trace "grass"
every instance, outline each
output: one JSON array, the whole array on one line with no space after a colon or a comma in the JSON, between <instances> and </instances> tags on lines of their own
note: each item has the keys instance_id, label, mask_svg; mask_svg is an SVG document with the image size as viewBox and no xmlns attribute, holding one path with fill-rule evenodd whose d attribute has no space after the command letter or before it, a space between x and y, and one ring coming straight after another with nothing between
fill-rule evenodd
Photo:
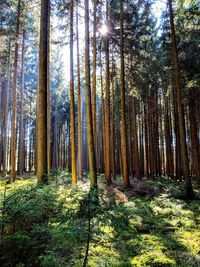
<instances>
[{"instance_id":1,"label":"grass","mask_svg":"<svg viewBox=\"0 0 200 267\"><path fill-rule=\"evenodd\" d=\"M134 196L124 203L117 204L108 199L113 197L105 195L105 186L103 182L103 176L99 176L100 185L99 196L88 191L88 185L85 177L83 182L76 188L70 186L70 175L65 173L59 173L51 177L49 185L37 185L35 178L22 179L11 185L6 185L4 181L0 181L1 229L1 266L37 266L52 267L83 266L89 236L88 266L95 267L111 266L159 267L176 266L185 267L200 266L200 204L198 200L182 200L175 198L177 192L182 191L182 184L163 178L148 182L159 190L155 197L148 197Z\"/></svg>"}]
</instances>

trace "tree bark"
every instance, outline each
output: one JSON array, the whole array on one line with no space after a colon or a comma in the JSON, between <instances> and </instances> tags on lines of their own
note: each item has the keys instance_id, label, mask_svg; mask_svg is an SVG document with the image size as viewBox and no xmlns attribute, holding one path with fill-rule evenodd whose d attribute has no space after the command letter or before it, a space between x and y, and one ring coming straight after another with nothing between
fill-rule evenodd
<instances>
[{"instance_id":1,"label":"tree bark","mask_svg":"<svg viewBox=\"0 0 200 267\"><path fill-rule=\"evenodd\" d=\"M190 176L189 171L189 166L187 149L186 138L185 124L184 117L184 112L182 100L181 86L180 77L179 61L176 40L176 36L174 24L174 19L172 5L172 0L168 0L169 2L170 22L171 31L172 39L172 46L173 60L175 72L176 88L177 105L178 113L178 120L180 135L180 142L181 154L183 166L183 177L186 182L186 190L188 197L193 196L193 190Z\"/></svg>"},{"instance_id":2,"label":"tree bark","mask_svg":"<svg viewBox=\"0 0 200 267\"><path fill-rule=\"evenodd\" d=\"M71 0L70 7L70 121L71 145L71 160L72 168L71 166L72 172L72 185L76 185L77 184L76 167L76 153L75 126L75 116L74 97L74 75L73 56L73 34L74 36L73 29L73 7L74 3L73 0Z\"/></svg>"},{"instance_id":3,"label":"tree bark","mask_svg":"<svg viewBox=\"0 0 200 267\"><path fill-rule=\"evenodd\" d=\"M21 90L20 95L21 93L20 106L20 110L19 135L19 156L18 169L19 175L22 175L24 171L24 146L25 148L24 139L24 86L25 80L24 82L25 68L25 30L23 32L22 51L21 64L22 64L21 69L22 69L21 80Z\"/></svg>"},{"instance_id":4,"label":"tree bark","mask_svg":"<svg viewBox=\"0 0 200 267\"><path fill-rule=\"evenodd\" d=\"M7 175L6 174L7 166L7 156L8 148L7 150L8 138L8 128L7 130L8 124L8 106L9 100L8 102L9 97L10 85L10 58L11 46L11 42L9 42L8 54L7 71L6 76L7 74L7 83L5 89L5 94L4 98L5 102L4 117L3 134L3 143L4 147L3 160L3 176Z\"/></svg>"},{"instance_id":5,"label":"tree bark","mask_svg":"<svg viewBox=\"0 0 200 267\"><path fill-rule=\"evenodd\" d=\"M93 20L93 67L92 84L92 114L93 128L94 142L95 152L96 150L96 67L97 49L96 50L97 42L96 38L97 30L97 25L96 18L97 0L94 0L93 18L94 22Z\"/></svg>"},{"instance_id":6,"label":"tree bark","mask_svg":"<svg viewBox=\"0 0 200 267\"><path fill-rule=\"evenodd\" d=\"M96 162L94 144L93 128L92 123L92 114L91 99L90 72L90 59L89 46L90 48L89 39L90 41L89 34L89 0L85 0L85 70L86 90L86 103L87 123L87 132L88 130L87 137L88 147L89 165L90 173L89 171L90 179L90 183L91 187L97 187L97 181Z\"/></svg>"},{"instance_id":7,"label":"tree bark","mask_svg":"<svg viewBox=\"0 0 200 267\"><path fill-rule=\"evenodd\" d=\"M193 105L195 104L192 102L189 107L190 128L191 144L192 162L195 173L196 182L197 182L200 187L200 164L199 147L199 142L197 132L197 127L196 118L195 113L196 115L195 109Z\"/></svg>"},{"instance_id":8,"label":"tree bark","mask_svg":"<svg viewBox=\"0 0 200 267\"><path fill-rule=\"evenodd\" d=\"M135 98L133 98L132 102L132 106L133 122L133 134L134 150L135 167L136 177L139 178L140 178L140 173L139 156L138 139L137 129L136 116L136 111Z\"/></svg>"},{"instance_id":9,"label":"tree bark","mask_svg":"<svg viewBox=\"0 0 200 267\"><path fill-rule=\"evenodd\" d=\"M49 106L48 104L49 100L48 83L48 78L49 72L48 67L48 56L49 34L49 0L41 0L41 8L40 29L40 33L39 56L39 82L38 95L37 118L37 174L38 182L47 183L48 167L48 159L49 155L48 146L48 115L49 111L48 110Z\"/></svg>"},{"instance_id":10,"label":"tree bark","mask_svg":"<svg viewBox=\"0 0 200 267\"><path fill-rule=\"evenodd\" d=\"M125 104L125 88L124 69L124 30L123 25L124 19L123 4L123 0L120 0L120 49L121 69L121 76L120 74L121 82L121 134L122 154L122 159L123 173L124 187L128 187L130 185L128 167L128 160L127 141L127 136L126 123Z\"/></svg>"},{"instance_id":11,"label":"tree bark","mask_svg":"<svg viewBox=\"0 0 200 267\"><path fill-rule=\"evenodd\" d=\"M78 96L78 175L81 180L82 176L82 127L81 129L82 124L81 115L82 115L81 102L81 91L80 74L80 66L79 49L79 32L78 28L79 24L78 19L78 0L77 2L76 20L76 29L77 47L77 78Z\"/></svg>"},{"instance_id":12,"label":"tree bark","mask_svg":"<svg viewBox=\"0 0 200 267\"><path fill-rule=\"evenodd\" d=\"M12 109L11 128L11 182L14 182L16 178L16 154L15 156L16 150L16 112L17 92L17 78L18 58L18 50L19 44L18 46L19 36L20 19L21 13L21 0L18 0L18 13L17 17L16 34L15 39L16 37L15 43L15 47L14 66L13 87L12 96Z\"/></svg>"},{"instance_id":13,"label":"tree bark","mask_svg":"<svg viewBox=\"0 0 200 267\"><path fill-rule=\"evenodd\" d=\"M106 78L106 99L105 118L105 174L106 184L109 186L111 183L111 164L110 145L110 80L109 61L109 37L107 33L104 37L105 39L105 50ZM106 1L106 20L108 23L108 1Z\"/></svg>"}]
</instances>

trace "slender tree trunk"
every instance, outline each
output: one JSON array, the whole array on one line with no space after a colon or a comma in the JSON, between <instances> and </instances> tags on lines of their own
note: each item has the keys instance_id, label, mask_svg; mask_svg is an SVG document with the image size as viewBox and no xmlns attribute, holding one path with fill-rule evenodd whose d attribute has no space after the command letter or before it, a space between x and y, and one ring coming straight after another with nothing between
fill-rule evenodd
<instances>
[{"instance_id":1,"label":"slender tree trunk","mask_svg":"<svg viewBox=\"0 0 200 267\"><path fill-rule=\"evenodd\" d=\"M125 88L124 69L124 32L123 25L124 19L123 4L123 0L120 0L120 49L121 69L121 133L122 153L122 158L123 172L124 186L127 187L130 185L128 167L128 160L127 141L127 135L126 124L125 105Z\"/></svg>"},{"instance_id":2,"label":"slender tree trunk","mask_svg":"<svg viewBox=\"0 0 200 267\"><path fill-rule=\"evenodd\" d=\"M115 149L116 145L115 138L115 113L114 96L114 92L115 94L114 89L114 57L112 53L112 124L111 131L112 147L112 175L114 179L116 178L115 167Z\"/></svg>"},{"instance_id":3,"label":"slender tree trunk","mask_svg":"<svg viewBox=\"0 0 200 267\"><path fill-rule=\"evenodd\" d=\"M178 115L177 102L176 93L174 89L173 91L173 114L174 124L175 142L175 148L176 168L176 179L178 179L182 180L182 174L181 161L180 144L180 134L178 120Z\"/></svg>"},{"instance_id":4,"label":"slender tree trunk","mask_svg":"<svg viewBox=\"0 0 200 267\"><path fill-rule=\"evenodd\" d=\"M110 145L110 80L109 61L109 36L107 35L104 36L105 40L105 50L106 70L106 99L105 126L105 174L106 184L109 186L111 183L111 164ZM108 23L108 1L106 1L106 20Z\"/></svg>"},{"instance_id":5,"label":"slender tree trunk","mask_svg":"<svg viewBox=\"0 0 200 267\"><path fill-rule=\"evenodd\" d=\"M185 179L186 183L186 187L187 195L189 196L193 196L193 190L191 180L189 173L189 166L187 150L186 137L185 126L184 115L184 111L182 101L181 84L180 79L180 75L179 64L177 47L176 40L176 36L174 24L173 10L172 7L172 0L168 0L169 2L170 19L170 23L172 38L172 45L173 59L175 72L176 88L177 105L178 113L178 120L180 135L180 142L181 154L183 166L183 178Z\"/></svg>"},{"instance_id":6,"label":"slender tree trunk","mask_svg":"<svg viewBox=\"0 0 200 267\"><path fill-rule=\"evenodd\" d=\"M103 159L104 159L102 163L103 169L105 172L105 158L106 160L105 151L105 112L104 95L103 84L102 67L102 50L100 47L100 73L101 89L101 112L102 128L102 143L103 147L102 145L103 153Z\"/></svg>"},{"instance_id":7,"label":"slender tree trunk","mask_svg":"<svg viewBox=\"0 0 200 267\"><path fill-rule=\"evenodd\" d=\"M200 164L199 147L199 142L197 132L197 127L196 118L195 113L196 115L195 109L193 105L194 105L194 103L190 103L189 109L190 125L191 144L192 159L193 169L194 167L196 181L200 187Z\"/></svg>"},{"instance_id":8,"label":"slender tree trunk","mask_svg":"<svg viewBox=\"0 0 200 267\"><path fill-rule=\"evenodd\" d=\"M135 165L136 177L139 178L140 178L140 173L139 156L138 139L137 128L136 117L136 113L135 98L133 98L132 102L132 106L133 122L133 133L134 149L134 153Z\"/></svg>"},{"instance_id":9,"label":"slender tree trunk","mask_svg":"<svg viewBox=\"0 0 200 267\"><path fill-rule=\"evenodd\" d=\"M149 174L149 152L150 154L149 149L149 140L148 136L149 138L148 131L148 120L147 103L147 99L145 99L144 102L144 112L143 110L144 118L144 129L145 135L144 133L145 137L144 135L145 143L145 169L146 175L148 178Z\"/></svg>"},{"instance_id":10,"label":"slender tree trunk","mask_svg":"<svg viewBox=\"0 0 200 267\"><path fill-rule=\"evenodd\" d=\"M86 90L86 102L87 122L87 132L88 130L87 136L88 146L89 164L90 174L89 172L90 177L90 181L91 187L96 187L97 185L97 181L96 162L94 144L93 128L92 123L92 109L91 104L90 75L90 59L89 46L90 48L89 42L90 38L89 37L89 0L85 0L85 70Z\"/></svg>"},{"instance_id":11,"label":"slender tree trunk","mask_svg":"<svg viewBox=\"0 0 200 267\"><path fill-rule=\"evenodd\" d=\"M40 30L40 34L39 57L39 83L38 96L37 119L37 172L38 182L43 182L43 183L47 182L48 168L48 159L49 155L48 146L48 112L49 114L48 107L49 109L48 101L49 103L48 80L49 71L48 68L48 55L49 29L48 31L49 25L49 0L41 0L41 11Z\"/></svg>"},{"instance_id":12,"label":"slender tree trunk","mask_svg":"<svg viewBox=\"0 0 200 267\"><path fill-rule=\"evenodd\" d=\"M74 36L73 29L73 7L74 3L73 0L71 0L70 7L70 124L71 132L71 153L72 173L72 185L76 185L77 184L76 167L76 153L75 126L75 116L74 97L74 75L73 56L73 34Z\"/></svg>"},{"instance_id":13,"label":"slender tree trunk","mask_svg":"<svg viewBox=\"0 0 200 267\"><path fill-rule=\"evenodd\" d=\"M81 91L80 74L80 66L79 49L79 35L78 24L79 26L78 17L78 0L77 3L76 20L76 29L77 47L77 78L78 96L78 175L81 180L82 176L82 127L82 122L81 117L82 113L81 104Z\"/></svg>"},{"instance_id":14,"label":"slender tree trunk","mask_svg":"<svg viewBox=\"0 0 200 267\"><path fill-rule=\"evenodd\" d=\"M11 181L14 182L16 177L16 132L16 113L17 89L17 79L18 59L18 50L19 44L18 46L19 36L20 19L21 13L21 0L18 0L18 12L17 19L16 34L15 39L16 37L15 43L15 47L14 66L14 73L13 82L12 101L12 109L11 128Z\"/></svg>"},{"instance_id":15,"label":"slender tree trunk","mask_svg":"<svg viewBox=\"0 0 200 267\"><path fill-rule=\"evenodd\" d=\"M139 130L140 136L139 134L140 148L140 154L139 152L140 156L139 158L140 166L140 172L141 176L144 176L144 128L143 111L142 104L144 103L141 103L140 108L139 126Z\"/></svg>"},{"instance_id":16,"label":"slender tree trunk","mask_svg":"<svg viewBox=\"0 0 200 267\"><path fill-rule=\"evenodd\" d=\"M18 167L19 175L22 175L24 171L24 146L24 124L24 83L25 65L24 67L25 63L25 29L23 32L22 51L22 56L21 60L22 65L21 67L22 71L21 78L21 90L20 95L21 93L20 106L20 118L19 135L19 162Z\"/></svg>"},{"instance_id":17,"label":"slender tree trunk","mask_svg":"<svg viewBox=\"0 0 200 267\"><path fill-rule=\"evenodd\" d=\"M8 103L10 87L10 58L11 46L11 42L9 42L8 55L7 71L6 76L7 74L7 83L5 89L5 103L4 116L4 120L3 137L3 143L4 147L3 160L3 176L7 175L6 174L7 164L7 154L8 148L7 150L8 138L8 128L7 130L8 124Z\"/></svg>"},{"instance_id":18,"label":"slender tree trunk","mask_svg":"<svg viewBox=\"0 0 200 267\"><path fill-rule=\"evenodd\" d=\"M0 68L0 173L2 168L3 162L4 147L3 144L3 135L4 119L4 109L5 111L4 104L4 97L5 97L3 81L2 80L3 76L2 78L2 74L1 65Z\"/></svg>"},{"instance_id":19,"label":"slender tree trunk","mask_svg":"<svg viewBox=\"0 0 200 267\"><path fill-rule=\"evenodd\" d=\"M54 169L58 169L58 139L57 141L58 137L58 130L57 113L57 101L55 98L54 107L54 115L53 120L54 118L53 125L54 130L53 133L53 147L52 168Z\"/></svg>"},{"instance_id":20,"label":"slender tree trunk","mask_svg":"<svg viewBox=\"0 0 200 267\"><path fill-rule=\"evenodd\" d=\"M52 0L48 0L48 44L47 61L47 83L48 89L47 94L48 92L47 99L47 135L47 144L48 162L48 175L51 167L51 141L50 134L51 130L50 115L50 29L50 22L51 8L50 1Z\"/></svg>"},{"instance_id":21,"label":"slender tree trunk","mask_svg":"<svg viewBox=\"0 0 200 267\"><path fill-rule=\"evenodd\" d=\"M165 140L166 146L166 171L168 176L172 178L173 178L173 157L172 142L171 127L171 118L169 116L169 112L168 101L166 97L165 102L165 136L166 142Z\"/></svg>"},{"instance_id":22,"label":"slender tree trunk","mask_svg":"<svg viewBox=\"0 0 200 267\"><path fill-rule=\"evenodd\" d=\"M97 42L96 38L97 30L97 25L96 18L97 0L94 0L93 21L94 19L93 24L93 67L92 84L92 117L93 127L94 145L96 151L96 67L97 49L96 50Z\"/></svg>"}]
</instances>

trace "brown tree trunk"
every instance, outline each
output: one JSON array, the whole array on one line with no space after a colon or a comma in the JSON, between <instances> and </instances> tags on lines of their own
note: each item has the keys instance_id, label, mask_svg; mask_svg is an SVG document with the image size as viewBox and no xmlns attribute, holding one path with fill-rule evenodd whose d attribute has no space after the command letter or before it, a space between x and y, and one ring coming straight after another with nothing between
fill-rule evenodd
<instances>
[{"instance_id":1,"label":"brown tree trunk","mask_svg":"<svg viewBox=\"0 0 200 267\"><path fill-rule=\"evenodd\" d=\"M141 176L144 176L144 121L142 102L140 105L140 109L139 126L139 134L140 150L140 154L139 152L140 156L139 158L140 166L140 172Z\"/></svg>"},{"instance_id":2,"label":"brown tree trunk","mask_svg":"<svg viewBox=\"0 0 200 267\"><path fill-rule=\"evenodd\" d=\"M187 150L186 137L185 127L184 114L182 99L181 87L180 76L179 64L177 47L176 40L176 36L174 24L173 10L172 7L172 0L168 0L169 2L170 19L170 23L172 38L172 48L174 67L175 71L176 87L177 107L178 111L178 120L180 135L180 142L181 154L183 166L183 177L186 182L186 189L188 197L193 196L193 190L191 180L189 173L189 166Z\"/></svg>"},{"instance_id":3,"label":"brown tree trunk","mask_svg":"<svg viewBox=\"0 0 200 267\"><path fill-rule=\"evenodd\" d=\"M71 132L70 130L71 136L71 151L72 177L72 185L76 185L77 184L76 167L76 153L75 126L75 117L74 98L74 75L73 56L73 4L74 6L73 0L71 0L70 7L70 126Z\"/></svg>"},{"instance_id":4,"label":"brown tree trunk","mask_svg":"<svg viewBox=\"0 0 200 267\"><path fill-rule=\"evenodd\" d=\"M48 106L49 98L48 100L49 95L48 88L49 88L48 83L48 77L49 73L48 66L48 58L49 26L49 0L41 0L41 11L40 30L40 34L39 57L39 82L38 95L37 118L37 172L38 182L47 182L48 168L48 159L49 155L48 146L48 116L49 110L48 112L49 104Z\"/></svg>"},{"instance_id":5,"label":"brown tree trunk","mask_svg":"<svg viewBox=\"0 0 200 267\"><path fill-rule=\"evenodd\" d=\"M102 168L105 172L105 158L106 160L105 151L105 112L104 95L103 84L102 67L102 50L100 47L100 72L101 88L101 117L102 133L102 145L103 155Z\"/></svg>"},{"instance_id":6,"label":"brown tree trunk","mask_svg":"<svg viewBox=\"0 0 200 267\"><path fill-rule=\"evenodd\" d=\"M52 168L54 169L58 169L58 139L57 141L58 135L58 130L57 113L57 101L55 98L54 107L53 128L54 128L53 135L53 146L52 153L53 151L52 160Z\"/></svg>"},{"instance_id":7,"label":"brown tree trunk","mask_svg":"<svg viewBox=\"0 0 200 267\"><path fill-rule=\"evenodd\" d=\"M171 131L171 119L169 115L169 110L168 100L166 96L165 103L165 131L166 155L166 172L169 177L173 178L174 174L173 161L173 143Z\"/></svg>"},{"instance_id":8,"label":"brown tree trunk","mask_svg":"<svg viewBox=\"0 0 200 267\"><path fill-rule=\"evenodd\" d=\"M25 62L25 30L23 31L22 50L22 55L21 62L22 66L21 67L22 71L21 78L21 88L20 97L21 95L20 104L20 113L19 138L19 156L18 169L19 175L22 175L24 171L24 146L25 148L24 139L24 100L24 84L25 66L24 68Z\"/></svg>"},{"instance_id":9,"label":"brown tree trunk","mask_svg":"<svg viewBox=\"0 0 200 267\"><path fill-rule=\"evenodd\" d=\"M97 0L94 0L93 18L93 67L92 84L92 114L93 130L94 142L95 152L96 150L96 67L97 49L96 50L97 43L96 37L97 31L96 12L97 10Z\"/></svg>"},{"instance_id":10,"label":"brown tree trunk","mask_svg":"<svg viewBox=\"0 0 200 267\"><path fill-rule=\"evenodd\" d=\"M86 90L86 102L87 122L87 132L88 130L87 137L88 146L89 166L90 171L89 173L90 177L90 181L91 187L96 187L97 185L97 181L96 162L94 144L93 128L92 123L92 117L91 96L91 92L90 87L91 89L90 82L90 59L89 46L90 48L89 42L90 38L89 37L89 0L85 0L85 70Z\"/></svg>"},{"instance_id":11,"label":"brown tree trunk","mask_svg":"<svg viewBox=\"0 0 200 267\"><path fill-rule=\"evenodd\" d=\"M116 178L115 167L115 149L116 145L115 134L115 113L114 96L114 92L115 94L114 89L114 56L112 53L112 122L111 133L112 151L111 149L112 157L112 175L114 179Z\"/></svg>"},{"instance_id":12,"label":"brown tree trunk","mask_svg":"<svg viewBox=\"0 0 200 267\"><path fill-rule=\"evenodd\" d=\"M17 89L17 79L18 59L18 49L19 45L18 45L20 21L21 11L21 0L18 0L18 12L17 19L16 34L15 39L16 37L15 43L15 47L14 66L13 87L12 96L12 109L11 128L11 181L14 182L16 177L16 154L15 156L16 150L16 113Z\"/></svg>"},{"instance_id":13,"label":"brown tree trunk","mask_svg":"<svg viewBox=\"0 0 200 267\"><path fill-rule=\"evenodd\" d=\"M139 157L138 140L137 128L136 119L136 113L135 98L133 98L132 103L132 107L133 123L133 134L134 150L135 167L136 177L139 178L140 178L140 172Z\"/></svg>"},{"instance_id":14,"label":"brown tree trunk","mask_svg":"<svg viewBox=\"0 0 200 267\"><path fill-rule=\"evenodd\" d=\"M48 0L48 45L47 62L47 83L48 89L47 94L48 92L47 99L47 134L47 145L48 161L47 166L48 164L48 175L51 167L51 145L50 134L51 130L50 115L50 27L50 17L51 9L50 0Z\"/></svg>"},{"instance_id":15,"label":"brown tree trunk","mask_svg":"<svg viewBox=\"0 0 200 267\"><path fill-rule=\"evenodd\" d=\"M80 74L80 66L79 49L79 35L78 24L79 26L78 17L78 1L77 3L76 20L76 29L77 47L77 78L78 96L78 175L81 180L82 176L82 127L82 122L81 117L82 113L81 104L81 91Z\"/></svg>"},{"instance_id":16,"label":"brown tree trunk","mask_svg":"<svg viewBox=\"0 0 200 267\"><path fill-rule=\"evenodd\" d=\"M127 139L126 121L125 108L125 88L124 69L124 34L123 25L124 19L123 4L123 0L120 0L120 49L121 69L121 116L121 135L122 155L122 160L123 172L124 186L127 187L130 185L128 167L128 158Z\"/></svg>"},{"instance_id":17,"label":"brown tree trunk","mask_svg":"<svg viewBox=\"0 0 200 267\"><path fill-rule=\"evenodd\" d=\"M7 130L8 124L8 103L10 87L10 57L11 47L11 43L9 42L8 56L7 71L6 76L7 74L7 83L5 89L4 101L5 106L4 111L4 117L3 134L3 144L4 148L3 159L3 171L2 173L4 177L6 175L7 165L7 154L8 148L7 150L8 138L8 128Z\"/></svg>"},{"instance_id":18,"label":"brown tree trunk","mask_svg":"<svg viewBox=\"0 0 200 267\"><path fill-rule=\"evenodd\" d=\"M199 147L199 142L197 133L197 129L196 116L195 117L196 111L194 107L194 103L190 103L189 108L190 127L191 145L192 159L193 169L194 167L196 181L200 187L200 164Z\"/></svg>"},{"instance_id":19,"label":"brown tree trunk","mask_svg":"<svg viewBox=\"0 0 200 267\"><path fill-rule=\"evenodd\" d=\"M111 164L110 145L110 80L109 61L109 38L108 34L104 36L105 40L105 49L106 77L106 96L105 123L105 174L106 184L109 186L111 183ZM108 1L106 1L106 20L108 23Z\"/></svg>"}]
</instances>

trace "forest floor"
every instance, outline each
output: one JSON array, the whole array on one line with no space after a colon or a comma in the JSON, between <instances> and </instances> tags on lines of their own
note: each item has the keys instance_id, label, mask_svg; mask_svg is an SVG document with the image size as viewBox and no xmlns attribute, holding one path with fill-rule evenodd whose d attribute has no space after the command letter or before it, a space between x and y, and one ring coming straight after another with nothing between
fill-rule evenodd
<instances>
[{"instance_id":1,"label":"forest floor","mask_svg":"<svg viewBox=\"0 0 200 267\"><path fill-rule=\"evenodd\" d=\"M85 176L78 187L71 187L70 182L70 175L63 172L51 175L49 185L38 185L35 177L19 179L13 184L8 184L4 181L0 181L1 239L0 249L1 253L0 266L16 266L20 267L27 266L62 267L74 266L75 267L84 266L84 260L87 256L88 267L112 267L116 266L120 267L137 266L135 267L160 266L166 267L173 266L187 267L192 266L196 267L200 266L200 200L186 200L177 198L183 190L183 184L164 178L160 178L153 181L145 181L149 188L149 193L141 196L136 189L123 190L118 176L115 185L107 189L104 183L104 175L99 175L99 185L98 198L96 192L89 192L89 186Z\"/></svg>"}]
</instances>

